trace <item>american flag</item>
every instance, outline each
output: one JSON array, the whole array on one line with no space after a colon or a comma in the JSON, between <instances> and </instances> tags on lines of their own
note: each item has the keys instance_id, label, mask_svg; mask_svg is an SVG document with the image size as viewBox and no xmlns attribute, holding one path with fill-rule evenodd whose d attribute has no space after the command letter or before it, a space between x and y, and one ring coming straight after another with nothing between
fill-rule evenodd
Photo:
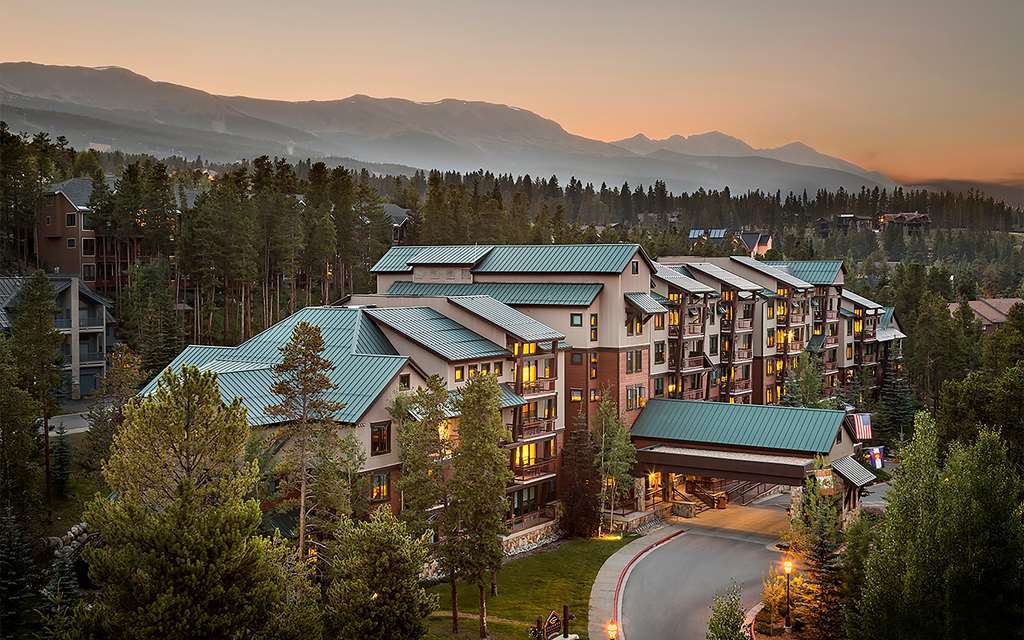
<instances>
[{"instance_id":1,"label":"american flag","mask_svg":"<svg viewBox=\"0 0 1024 640\"><path fill-rule=\"evenodd\" d=\"M858 441L863 441L872 439L871 417L870 413L858 413L852 415L854 427L855 437Z\"/></svg>"}]
</instances>

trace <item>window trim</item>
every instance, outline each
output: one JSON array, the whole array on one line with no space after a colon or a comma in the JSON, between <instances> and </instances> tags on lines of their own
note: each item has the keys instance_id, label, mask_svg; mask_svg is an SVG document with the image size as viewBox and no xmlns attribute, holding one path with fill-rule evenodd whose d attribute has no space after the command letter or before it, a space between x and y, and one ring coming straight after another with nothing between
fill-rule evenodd
<instances>
[{"instance_id":1,"label":"window trim","mask_svg":"<svg viewBox=\"0 0 1024 640\"><path fill-rule=\"evenodd\" d=\"M78 214L75 212L69 212L65 214L65 228L77 228L78 220ZM70 225L67 221L71 221Z\"/></svg>"},{"instance_id":2,"label":"window trim","mask_svg":"<svg viewBox=\"0 0 1024 640\"><path fill-rule=\"evenodd\" d=\"M370 503L378 503L389 502L391 497L391 487L390 483L391 475L389 471L383 472L371 472ZM378 478L384 478L385 482L379 486L377 483ZM382 493L378 497L378 486L383 488Z\"/></svg>"},{"instance_id":3,"label":"window trim","mask_svg":"<svg viewBox=\"0 0 1024 640\"><path fill-rule=\"evenodd\" d=\"M392 425L392 420L385 420L370 423L370 457L390 454L392 449L391 443L392 437L391 429ZM382 450L378 449L378 439L376 435L382 427L386 435L386 449Z\"/></svg>"},{"instance_id":4,"label":"window trim","mask_svg":"<svg viewBox=\"0 0 1024 640\"><path fill-rule=\"evenodd\" d=\"M570 313L570 327L583 327L583 313Z\"/></svg>"},{"instance_id":5,"label":"window trim","mask_svg":"<svg viewBox=\"0 0 1024 640\"><path fill-rule=\"evenodd\" d=\"M77 249L77 238L70 237L66 239L66 249Z\"/></svg>"}]
</instances>

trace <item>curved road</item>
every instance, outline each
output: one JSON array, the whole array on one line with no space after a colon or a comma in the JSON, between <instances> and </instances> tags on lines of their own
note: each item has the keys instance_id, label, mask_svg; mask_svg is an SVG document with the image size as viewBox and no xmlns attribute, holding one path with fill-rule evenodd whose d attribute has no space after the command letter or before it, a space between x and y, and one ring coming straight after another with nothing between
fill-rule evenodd
<instances>
[{"instance_id":1,"label":"curved road","mask_svg":"<svg viewBox=\"0 0 1024 640\"><path fill-rule=\"evenodd\" d=\"M785 505L789 496L780 497L759 506L733 507L720 512L711 512L692 521L683 521L686 532L640 558L632 567L621 593L621 626L625 640L704 640L713 594L727 590L733 580L741 587L744 609L752 606L760 600L761 579L766 576L772 563L779 561L780 554L770 548L785 525Z\"/></svg>"}]
</instances>

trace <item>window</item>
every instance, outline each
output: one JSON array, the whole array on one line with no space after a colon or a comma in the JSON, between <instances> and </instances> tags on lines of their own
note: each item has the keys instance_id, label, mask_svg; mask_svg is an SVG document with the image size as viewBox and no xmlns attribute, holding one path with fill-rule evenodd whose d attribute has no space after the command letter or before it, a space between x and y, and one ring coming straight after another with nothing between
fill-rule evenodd
<instances>
[{"instance_id":1,"label":"window","mask_svg":"<svg viewBox=\"0 0 1024 640\"><path fill-rule=\"evenodd\" d=\"M463 381L465 373L464 372L464 367L460 366L454 368L454 381Z\"/></svg>"},{"instance_id":2,"label":"window","mask_svg":"<svg viewBox=\"0 0 1024 640\"><path fill-rule=\"evenodd\" d=\"M665 382L663 377L659 377L654 379L654 389L652 395L660 397L664 395L664 382Z\"/></svg>"},{"instance_id":3,"label":"window","mask_svg":"<svg viewBox=\"0 0 1024 640\"><path fill-rule=\"evenodd\" d=\"M846 358L848 359L852 359L853 357L853 346L851 345L847 345L846 350Z\"/></svg>"},{"instance_id":4,"label":"window","mask_svg":"<svg viewBox=\"0 0 1024 640\"><path fill-rule=\"evenodd\" d=\"M853 321L852 319L848 319L846 323L846 331L848 335L853 333Z\"/></svg>"},{"instance_id":5,"label":"window","mask_svg":"<svg viewBox=\"0 0 1024 640\"><path fill-rule=\"evenodd\" d=\"M765 401L769 404L774 403L774 386L768 386L765 390Z\"/></svg>"},{"instance_id":6,"label":"window","mask_svg":"<svg viewBox=\"0 0 1024 640\"><path fill-rule=\"evenodd\" d=\"M531 466L537 463L537 450L536 443L530 443L516 448L514 454L514 466L519 468Z\"/></svg>"},{"instance_id":7,"label":"window","mask_svg":"<svg viewBox=\"0 0 1024 640\"><path fill-rule=\"evenodd\" d=\"M627 410L634 410L643 407L646 402L645 399L645 387L642 385L632 385L627 387L627 397L626 406Z\"/></svg>"},{"instance_id":8,"label":"window","mask_svg":"<svg viewBox=\"0 0 1024 640\"><path fill-rule=\"evenodd\" d=\"M46 216L45 219L45 224L48 226L52 224L52 221L51 216Z\"/></svg>"},{"instance_id":9,"label":"window","mask_svg":"<svg viewBox=\"0 0 1024 640\"><path fill-rule=\"evenodd\" d=\"M68 238L66 242L66 245L68 249L72 249L76 248L76 239L74 238Z\"/></svg>"},{"instance_id":10,"label":"window","mask_svg":"<svg viewBox=\"0 0 1024 640\"><path fill-rule=\"evenodd\" d=\"M664 364L666 357L666 344L663 340L655 343L654 359L654 363L659 364Z\"/></svg>"},{"instance_id":11,"label":"window","mask_svg":"<svg viewBox=\"0 0 1024 640\"><path fill-rule=\"evenodd\" d=\"M626 352L626 374L641 372L643 369L643 350L631 350Z\"/></svg>"},{"instance_id":12,"label":"window","mask_svg":"<svg viewBox=\"0 0 1024 640\"><path fill-rule=\"evenodd\" d=\"M82 238L82 256L95 256L96 250L96 243L95 238Z\"/></svg>"},{"instance_id":13,"label":"window","mask_svg":"<svg viewBox=\"0 0 1024 640\"><path fill-rule=\"evenodd\" d=\"M598 402L600 399L600 395L598 389L593 388L589 390L589 398L591 402Z\"/></svg>"},{"instance_id":14,"label":"window","mask_svg":"<svg viewBox=\"0 0 1024 640\"><path fill-rule=\"evenodd\" d=\"M490 373L490 363L481 363L479 369L480 367L480 374L482 375L486 375Z\"/></svg>"},{"instance_id":15,"label":"window","mask_svg":"<svg viewBox=\"0 0 1024 640\"><path fill-rule=\"evenodd\" d=\"M659 313L654 315L654 328L657 330L663 330L665 327L665 313Z\"/></svg>"},{"instance_id":16,"label":"window","mask_svg":"<svg viewBox=\"0 0 1024 640\"><path fill-rule=\"evenodd\" d=\"M590 316L590 341L598 341L598 314L592 313Z\"/></svg>"},{"instance_id":17,"label":"window","mask_svg":"<svg viewBox=\"0 0 1024 640\"><path fill-rule=\"evenodd\" d=\"M387 454L391 451L391 421L378 422L371 423L371 456Z\"/></svg>"},{"instance_id":18,"label":"window","mask_svg":"<svg viewBox=\"0 0 1024 640\"><path fill-rule=\"evenodd\" d=\"M77 224L77 215L74 213L67 213L66 216L66 227L75 227Z\"/></svg>"},{"instance_id":19,"label":"window","mask_svg":"<svg viewBox=\"0 0 1024 640\"><path fill-rule=\"evenodd\" d=\"M96 264L84 264L82 267L82 276L83 280L88 282L92 282L96 280Z\"/></svg>"},{"instance_id":20,"label":"window","mask_svg":"<svg viewBox=\"0 0 1024 640\"><path fill-rule=\"evenodd\" d=\"M711 336L709 343L709 355L717 355L719 347L719 336Z\"/></svg>"},{"instance_id":21,"label":"window","mask_svg":"<svg viewBox=\"0 0 1024 640\"><path fill-rule=\"evenodd\" d=\"M596 379L598 371L598 355L596 352L590 354L590 371L589 373L590 379Z\"/></svg>"},{"instance_id":22,"label":"window","mask_svg":"<svg viewBox=\"0 0 1024 640\"><path fill-rule=\"evenodd\" d=\"M478 373L478 367L475 363L471 365L468 365L468 374L470 378L476 377Z\"/></svg>"},{"instance_id":23,"label":"window","mask_svg":"<svg viewBox=\"0 0 1024 640\"><path fill-rule=\"evenodd\" d=\"M573 327L583 327L583 313L570 313L570 325Z\"/></svg>"},{"instance_id":24,"label":"window","mask_svg":"<svg viewBox=\"0 0 1024 640\"><path fill-rule=\"evenodd\" d=\"M775 307L773 303L769 301L766 305L766 314L768 319L773 319L775 316Z\"/></svg>"},{"instance_id":25,"label":"window","mask_svg":"<svg viewBox=\"0 0 1024 640\"><path fill-rule=\"evenodd\" d=\"M400 374L399 379L399 390L410 390L410 374Z\"/></svg>"},{"instance_id":26,"label":"window","mask_svg":"<svg viewBox=\"0 0 1024 640\"><path fill-rule=\"evenodd\" d=\"M376 473L372 474L372 479L371 500L375 502L387 501L390 496L390 474L386 472L382 473Z\"/></svg>"},{"instance_id":27,"label":"window","mask_svg":"<svg viewBox=\"0 0 1024 640\"><path fill-rule=\"evenodd\" d=\"M627 315L626 324L627 336L643 335L643 323L640 318L632 315Z\"/></svg>"},{"instance_id":28,"label":"window","mask_svg":"<svg viewBox=\"0 0 1024 640\"><path fill-rule=\"evenodd\" d=\"M766 347L774 347L776 344L776 332L774 328L768 328L767 331Z\"/></svg>"},{"instance_id":29,"label":"window","mask_svg":"<svg viewBox=\"0 0 1024 640\"><path fill-rule=\"evenodd\" d=\"M582 389L570 389L570 400L574 402L578 402L582 401Z\"/></svg>"},{"instance_id":30,"label":"window","mask_svg":"<svg viewBox=\"0 0 1024 640\"><path fill-rule=\"evenodd\" d=\"M634 276L635 275L639 274L639 261L635 260L631 262L631 272Z\"/></svg>"},{"instance_id":31,"label":"window","mask_svg":"<svg viewBox=\"0 0 1024 640\"><path fill-rule=\"evenodd\" d=\"M580 352L573 352L571 355L571 364L576 365L583 365L583 354Z\"/></svg>"},{"instance_id":32,"label":"window","mask_svg":"<svg viewBox=\"0 0 1024 640\"><path fill-rule=\"evenodd\" d=\"M503 364L501 361L493 362L493 372L495 376L501 376L503 373Z\"/></svg>"}]
</instances>

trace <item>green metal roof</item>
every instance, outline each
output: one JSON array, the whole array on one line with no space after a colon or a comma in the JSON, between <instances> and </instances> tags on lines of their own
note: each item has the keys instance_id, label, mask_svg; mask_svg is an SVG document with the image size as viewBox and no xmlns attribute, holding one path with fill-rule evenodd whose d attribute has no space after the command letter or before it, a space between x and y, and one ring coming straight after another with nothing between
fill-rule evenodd
<instances>
[{"instance_id":1,"label":"green metal roof","mask_svg":"<svg viewBox=\"0 0 1024 640\"><path fill-rule=\"evenodd\" d=\"M391 247L377 262L370 271L374 273L403 272L412 272L412 268L406 261L426 248L422 246L402 245L397 245Z\"/></svg>"},{"instance_id":2,"label":"green metal roof","mask_svg":"<svg viewBox=\"0 0 1024 640\"><path fill-rule=\"evenodd\" d=\"M440 245L425 248L406 260L409 265L423 264L442 265L456 265L469 266L475 264L493 248L489 245Z\"/></svg>"},{"instance_id":3,"label":"green metal roof","mask_svg":"<svg viewBox=\"0 0 1024 640\"><path fill-rule=\"evenodd\" d=\"M884 307L883 312L879 320L878 327L876 333L876 339L880 342L886 342L895 339L907 338L906 334L900 330L899 323L894 314L894 307Z\"/></svg>"},{"instance_id":4,"label":"green metal roof","mask_svg":"<svg viewBox=\"0 0 1024 640\"><path fill-rule=\"evenodd\" d=\"M712 263L702 262L690 262L685 265L692 272L696 271L730 286L738 290L743 291L756 292L761 290L762 286L750 281L724 269Z\"/></svg>"},{"instance_id":5,"label":"green metal roof","mask_svg":"<svg viewBox=\"0 0 1024 640\"><path fill-rule=\"evenodd\" d=\"M893 318L895 309L894 307L883 307L883 313L879 320L878 325L878 329L886 329L889 325Z\"/></svg>"},{"instance_id":6,"label":"green metal roof","mask_svg":"<svg viewBox=\"0 0 1024 640\"><path fill-rule=\"evenodd\" d=\"M631 429L632 437L753 448L827 454L833 446L837 431L842 425L845 414L841 411L833 410L696 401L657 399L650 399Z\"/></svg>"},{"instance_id":7,"label":"green metal roof","mask_svg":"<svg viewBox=\"0 0 1024 640\"><path fill-rule=\"evenodd\" d=\"M662 264L655 262L655 268L654 277L658 278L688 293L694 294L707 293L714 293L715 289Z\"/></svg>"},{"instance_id":8,"label":"green metal roof","mask_svg":"<svg viewBox=\"0 0 1024 640\"><path fill-rule=\"evenodd\" d=\"M831 467L835 471L841 476L858 487L862 487L867 485L874 481L876 477L873 473L850 456L845 456L832 462Z\"/></svg>"},{"instance_id":9,"label":"green metal roof","mask_svg":"<svg viewBox=\"0 0 1024 640\"><path fill-rule=\"evenodd\" d=\"M624 294L625 300L645 314L665 313L669 311L656 300L648 292L628 292Z\"/></svg>"},{"instance_id":10,"label":"green metal roof","mask_svg":"<svg viewBox=\"0 0 1024 640\"><path fill-rule=\"evenodd\" d=\"M482 273L621 273L627 266L630 260L640 251L642 260L648 260L637 244L578 244L574 245L496 245L472 271Z\"/></svg>"},{"instance_id":11,"label":"green metal roof","mask_svg":"<svg viewBox=\"0 0 1024 640\"><path fill-rule=\"evenodd\" d=\"M335 307L309 307L301 310L236 347L193 345L186 347L165 370L178 370L186 364L217 373L222 399L227 403L239 396L247 410L248 422L253 426L264 426L281 422L279 418L267 414L266 407L278 403L281 399L270 390L275 381L272 366L281 360L280 347L287 343L296 324L306 321L319 327L324 341L323 355L335 367L327 374L336 388L328 393L330 400L345 404L343 408L332 416L341 423L357 423L408 361L407 357L398 355L379 329L358 309ZM158 376L139 392L147 396L156 388Z\"/></svg>"},{"instance_id":12,"label":"green metal roof","mask_svg":"<svg viewBox=\"0 0 1024 640\"><path fill-rule=\"evenodd\" d=\"M425 283L406 281L394 281L386 293L389 295L414 296L452 296L487 295L505 304L529 306L590 306L604 285L597 283L517 283L495 282L453 283Z\"/></svg>"},{"instance_id":13,"label":"green metal roof","mask_svg":"<svg viewBox=\"0 0 1024 640\"><path fill-rule=\"evenodd\" d=\"M764 261L763 264L784 270L802 280L814 285L831 285L836 283L843 270L843 262L838 260L798 260L796 261Z\"/></svg>"},{"instance_id":14,"label":"green metal roof","mask_svg":"<svg viewBox=\"0 0 1024 640\"><path fill-rule=\"evenodd\" d=\"M489 296L483 295L476 296L455 296L447 298L450 302L465 309L483 319L528 342L533 342L545 340L560 340L565 338L564 334L513 308Z\"/></svg>"},{"instance_id":15,"label":"green metal roof","mask_svg":"<svg viewBox=\"0 0 1024 640\"><path fill-rule=\"evenodd\" d=\"M855 317L854 313L850 310L841 308L839 311L839 315L842 317L849 318L853 318Z\"/></svg>"},{"instance_id":16,"label":"green metal roof","mask_svg":"<svg viewBox=\"0 0 1024 640\"><path fill-rule=\"evenodd\" d=\"M511 355L509 351L429 307L398 307L396 308L369 308L362 310L378 321L450 362Z\"/></svg>"},{"instance_id":17,"label":"green metal roof","mask_svg":"<svg viewBox=\"0 0 1024 640\"><path fill-rule=\"evenodd\" d=\"M526 399L516 394L508 383L499 383L500 396L499 401L502 409L521 406L527 404ZM444 414L446 418L460 417L461 413L459 406L461 399L461 389L456 389L448 391L448 399L444 407ZM410 412L414 418L417 417L416 412Z\"/></svg>"},{"instance_id":18,"label":"green metal roof","mask_svg":"<svg viewBox=\"0 0 1024 640\"><path fill-rule=\"evenodd\" d=\"M670 304L671 302L669 298L654 290L650 292L651 297L655 299L657 302L663 306Z\"/></svg>"},{"instance_id":19,"label":"green metal roof","mask_svg":"<svg viewBox=\"0 0 1024 640\"><path fill-rule=\"evenodd\" d=\"M811 335L807 343L807 350L815 353L823 351L825 337L823 334Z\"/></svg>"},{"instance_id":20,"label":"green metal roof","mask_svg":"<svg viewBox=\"0 0 1024 640\"><path fill-rule=\"evenodd\" d=\"M776 280L796 289L804 290L812 288L812 284L788 272L761 261L745 256L731 256L732 260L757 271Z\"/></svg>"},{"instance_id":21,"label":"green metal roof","mask_svg":"<svg viewBox=\"0 0 1024 640\"><path fill-rule=\"evenodd\" d=\"M857 294L844 288L842 292L842 297L847 300L870 310L882 310L882 305Z\"/></svg>"}]
</instances>

